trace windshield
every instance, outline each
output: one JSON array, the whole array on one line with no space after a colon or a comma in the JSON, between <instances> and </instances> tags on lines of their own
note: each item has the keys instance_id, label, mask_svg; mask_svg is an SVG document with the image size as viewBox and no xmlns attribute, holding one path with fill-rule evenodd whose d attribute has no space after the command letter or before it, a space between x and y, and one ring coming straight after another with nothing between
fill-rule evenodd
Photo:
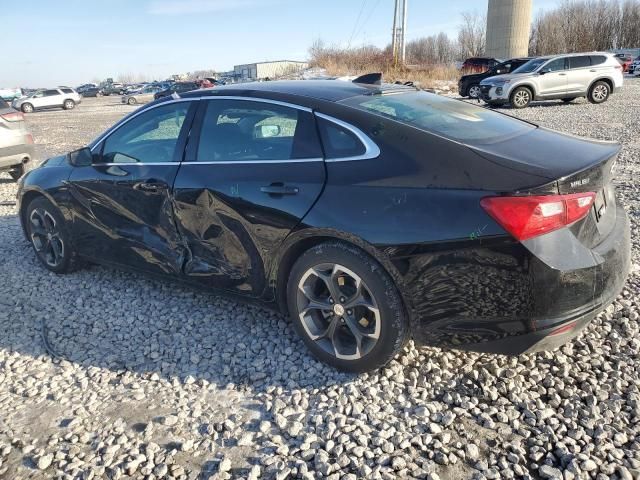
<instances>
[{"instance_id":1,"label":"windshield","mask_svg":"<svg viewBox=\"0 0 640 480\"><path fill-rule=\"evenodd\" d=\"M511 72L512 73L529 73L533 72L550 59L548 58L538 58L530 60Z\"/></svg>"},{"instance_id":2,"label":"windshield","mask_svg":"<svg viewBox=\"0 0 640 480\"><path fill-rule=\"evenodd\" d=\"M409 93L371 96L359 96L346 99L339 102L359 109L380 115L423 130L444 136L457 141L473 143L490 143L525 133L537 127L508 116L465 102L456 100L425 92L413 92Z\"/></svg>"}]
</instances>

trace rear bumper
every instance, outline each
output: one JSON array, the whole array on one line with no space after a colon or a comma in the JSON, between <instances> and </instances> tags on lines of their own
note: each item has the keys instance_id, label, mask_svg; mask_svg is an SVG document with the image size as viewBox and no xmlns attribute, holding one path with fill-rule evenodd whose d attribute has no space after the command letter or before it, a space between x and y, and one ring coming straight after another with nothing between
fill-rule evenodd
<instances>
[{"instance_id":1,"label":"rear bumper","mask_svg":"<svg viewBox=\"0 0 640 480\"><path fill-rule=\"evenodd\" d=\"M514 245L499 245L467 254L472 261L465 264L449 266L443 274L430 272L428 281L416 280L424 289L438 277L442 277L437 285L438 293L413 291L419 300L418 310L412 317L412 333L417 343L472 351L513 355L534 351L554 349L572 339L615 299L622 289L630 267L630 237L629 220L623 208L618 205L616 209L616 223L609 235L595 248L588 250L590 257L588 266L552 268L527 251L520 250Z\"/></svg>"}]
</instances>

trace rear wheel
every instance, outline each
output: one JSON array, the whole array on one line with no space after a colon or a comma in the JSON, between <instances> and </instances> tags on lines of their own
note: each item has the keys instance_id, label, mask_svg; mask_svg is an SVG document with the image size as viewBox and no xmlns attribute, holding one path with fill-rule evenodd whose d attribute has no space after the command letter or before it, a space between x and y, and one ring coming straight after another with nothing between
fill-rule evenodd
<instances>
[{"instance_id":1,"label":"rear wheel","mask_svg":"<svg viewBox=\"0 0 640 480\"><path fill-rule=\"evenodd\" d=\"M568 98L564 98L561 100L565 103L569 103L575 100L578 97L570 97Z\"/></svg>"},{"instance_id":2,"label":"rear wheel","mask_svg":"<svg viewBox=\"0 0 640 480\"><path fill-rule=\"evenodd\" d=\"M596 81L589 91L588 99L591 103L598 104L605 102L608 98L610 94L610 87L606 82L602 81Z\"/></svg>"},{"instance_id":3,"label":"rear wheel","mask_svg":"<svg viewBox=\"0 0 640 480\"><path fill-rule=\"evenodd\" d=\"M63 108L66 110L70 110L74 108L75 107L75 103L73 100L69 99L66 99L63 104Z\"/></svg>"},{"instance_id":4,"label":"rear wheel","mask_svg":"<svg viewBox=\"0 0 640 480\"><path fill-rule=\"evenodd\" d=\"M510 99L510 103L512 107L519 109L524 108L528 106L532 100L532 93L528 88L524 87L518 87L512 92Z\"/></svg>"},{"instance_id":5,"label":"rear wheel","mask_svg":"<svg viewBox=\"0 0 640 480\"><path fill-rule=\"evenodd\" d=\"M287 286L288 306L295 328L307 346L318 359L343 371L362 372L376 369L388 363L403 348L408 336L408 324L401 299L391 278L373 258L355 247L336 242L321 244L305 252L293 266Z\"/></svg>"},{"instance_id":6,"label":"rear wheel","mask_svg":"<svg viewBox=\"0 0 640 480\"><path fill-rule=\"evenodd\" d=\"M57 207L44 197L37 197L29 203L26 209L24 221L28 236L39 261L49 270L56 273L67 273L76 269L78 265L77 257L71 244L71 239L64 219Z\"/></svg>"},{"instance_id":7,"label":"rear wheel","mask_svg":"<svg viewBox=\"0 0 640 480\"><path fill-rule=\"evenodd\" d=\"M34 108L32 104L28 103L23 103L21 107L22 112L25 113L32 113L34 110Z\"/></svg>"},{"instance_id":8,"label":"rear wheel","mask_svg":"<svg viewBox=\"0 0 640 480\"><path fill-rule=\"evenodd\" d=\"M471 98L475 99L480 98L481 92L479 84L472 84L468 89L468 96Z\"/></svg>"},{"instance_id":9,"label":"rear wheel","mask_svg":"<svg viewBox=\"0 0 640 480\"><path fill-rule=\"evenodd\" d=\"M134 105L138 102L137 101L134 97L130 97L127 102L130 105Z\"/></svg>"}]
</instances>

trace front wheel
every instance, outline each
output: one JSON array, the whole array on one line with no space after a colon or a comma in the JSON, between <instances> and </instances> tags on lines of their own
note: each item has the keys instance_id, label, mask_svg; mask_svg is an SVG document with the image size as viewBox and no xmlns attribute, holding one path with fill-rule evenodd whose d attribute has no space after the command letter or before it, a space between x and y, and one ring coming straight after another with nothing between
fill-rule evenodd
<instances>
[{"instance_id":1,"label":"front wheel","mask_svg":"<svg viewBox=\"0 0 640 480\"><path fill-rule=\"evenodd\" d=\"M359 372L374 370L383 366L398 354L405 344L409 334L408 323L401 298L392 279L378 262L361 250L343 243L322 243L306 252L296 261L291 271L287 287L289 312L296 330L312 353L320 360L342 371Z\"/></svg>"},{"instance_id":2,"label":"front wheel","mask_svg":"<svg viewBox=\"0 0 640 480\"><path fill-rule=\"evenodd\" d=\"M468 94L469 98L475 99L480 98L481 92L479 84L472 84L468 89Z\"/></svg>"},{"instance_id":3,"label":"front wheel","mask_svg":"<svg viewBox=\"0 0 640 480\"><path fill-rule=\"evenodd\" d=\"M589 91L588 99L591 103L598 104L605 102L608 98L610 94L610 87L606 82L602 81L598 81L593 85Z\"/></svg>"},{"instance_id":4,"label":"front wheel","mask_svg":"<svg viewBox=\"0 0 640 480\"><path fill-rule=\"evenodd\" d=\"M510 98L510 102L511 106L517 109L525 108L529 105L532 100L532 96L531 92L528 88L524 87L517 87L513 92Z\"/></svg>"},{"instance_id":5,"label":"front wheel","mask_svg":"<svg viewBox=\"0 0 640 480\"><path fill-rule=\"evenodd\" d=\"M24 103L23 105L22 103L21 109L23 113L32 113L34 110L34 108L32 104L28 103Z\"/></svg>"},{"instance_id":6,"label":"front wheel","mask_svg":"<svg viewBox=\"0 0 640 480\"><path fill-rule=\"evenodd\" d=\"M24 223L29 238L38 259L44 267L53 272L61 274L75 270L78 265L77 257L73 249L70 236L64 218L59 210L47 199L43 197L37 197L29 203L24 214Z\"/></svg>"}]
</instances>

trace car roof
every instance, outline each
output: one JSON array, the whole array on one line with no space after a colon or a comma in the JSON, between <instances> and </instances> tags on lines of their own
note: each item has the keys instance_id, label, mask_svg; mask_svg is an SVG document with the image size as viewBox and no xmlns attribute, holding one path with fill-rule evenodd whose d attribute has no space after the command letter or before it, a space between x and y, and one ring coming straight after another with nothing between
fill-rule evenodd
<instances>
[{"instance_id":1,"label":"car roof","mask_svg":"<svg viewBox=\"0 0 640 480\"><path fill-rule=\"evenodd\" d=\"M232 95L248 95L254 92L258 93L263 92L268 93L292 95L335 102L356 96L406 91L415 91L415 88L393 84L371 85L338 80L287 80L283 81L255 82L218 86L190 92L183 96Z\"/></svg>"}]
</instances>

